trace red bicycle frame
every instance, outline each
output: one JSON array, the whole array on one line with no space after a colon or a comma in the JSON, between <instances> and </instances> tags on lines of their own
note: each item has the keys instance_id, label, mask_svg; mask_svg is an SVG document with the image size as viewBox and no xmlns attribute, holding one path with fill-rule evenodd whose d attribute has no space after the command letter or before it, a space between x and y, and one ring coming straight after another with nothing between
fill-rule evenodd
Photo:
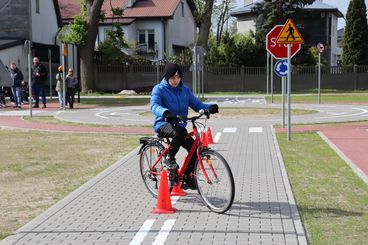
<instances>
[{"instance_id":1,"label":"red bicycle frame","mask_svg":"<svg viewBox=\"0 0 368 245\"><path fill-rule=\"evenodd\" d=\"M200 152L203 148L201 139L197 127L194 126L192 131L187 135L187 137L191 137L195 136L194 143L188 153L182 166L179 170L178 173L179 179L182 180L182 178L187 167L194 153L195 152L202 171L207 182L207 183L211 184L212 182L209 178L207 173L204 167L203 162L200 156ZM150 170L151 173L154 174L158 175L159 173L153 170L160 161L162 158L168 151L170 147L170 144L168 144L164 151L160 154L158 158L153 165ZM216 179L217 179L217 176L213 167L210 159L208 159L207 162Z\"/></svg>"}]
</instances>

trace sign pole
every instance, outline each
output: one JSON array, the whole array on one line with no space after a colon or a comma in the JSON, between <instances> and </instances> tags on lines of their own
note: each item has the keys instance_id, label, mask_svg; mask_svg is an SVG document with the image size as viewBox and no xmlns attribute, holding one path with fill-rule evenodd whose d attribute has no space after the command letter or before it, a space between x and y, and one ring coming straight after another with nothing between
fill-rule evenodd
<instances>
[{"instance_id":1,"label":"sign pole","mask_svg":"<svg viewBox=\"0 0 368 245\"><path fill-rule=\"evenodd\" d=\"M51 101L52 99L52 66L51 61L52 63L51 58L51 50L49 47L48 51L49 67L49 81L50 79L49 83L50 97Z\"/></svg>"},{"instance_id":2,"label":"sign pole","mask_svg":"<svg viewBox=\"0 0 368 245\"><path fill-rule=\"evenodd\" d=\"M266 86L267 96L269 93L269 78L270 64L269 66L270 55L268 51L267 52L267 82ZM271 68L272 70L272 67Z\"/></svg>"},{"instance_id":3,"label":"sign pole","mask_svg":"<svg viewBox=\"0 0 368 245\"><path fill-rule=\"evenodd\" d=\"M65 104L66 100L66 86L65 81L66 83L66 78L65 69L66 71L65 56L67 55L65 51L66 47L66 43L64 43L62 44L63 50L62 48L63 52L62 59L63 75L63 110L67 109L66 108L66 102Z\"/></svg>"},{"instance_id":4,"label":"sign pole","mask_svg":"<svg viewBox=\"0 0 368 245\"><path fill-rule=\"evenodd\" d=\"M282 128L285 128L285 77L282 77Z\"/></svg>"},{"instance_id":5,"label":"sign pole","mask_svg":"<svg viewBox=\"0 0 368 245\"><path fill-rule=\"evenodd\" d=\"M321 86L321 54L319 51L318 56L318 104L322 103L321 102L321 92L320 94Z\"/></svg>"},{"instance_id":6,"label":"sign pole","mask_svg":"<svg viewBox=\"0 0 368 245\"><path fill-rule=\"evenodd\" d=\"M291 44L288 44L288 77L287 84L288 102L288 126L287 137L288 141L291 141L291 56Z\"/></svg>"},{"instance_id":7,"label":"sign pole","mask_svg":"<svg viewBox=\"0 0 368 245\"><path fill-rule=\"evenodd\" d=\"M274 60L272 56L271 57L271 70L270 68L271 75L270 73L271 77L271 101L272 105L274 103L273 92L273 80L274 82L273 75L273 69L272 69L274 66Z\"/></svg>"}]
</instances>

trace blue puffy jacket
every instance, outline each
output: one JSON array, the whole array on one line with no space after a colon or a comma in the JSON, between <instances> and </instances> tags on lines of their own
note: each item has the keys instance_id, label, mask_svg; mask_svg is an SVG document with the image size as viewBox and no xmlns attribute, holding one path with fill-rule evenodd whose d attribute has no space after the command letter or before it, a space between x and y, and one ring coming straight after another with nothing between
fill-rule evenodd
<instances>
[{"instance_id":1,"label":"blue puffy jacket","mask_svg":"<svg viewBox=\"0 0 368 245\"><path fill-rule=\"evenodd\" d=\"M164 112L167 111L175 115L186 116L188 115L188 107L192 108L193 110L197 112L202 109L208 109L212 105L202 103L198 98L194 96L188 87L181 81L177 87L170 86L168 82L164 79L158 84L153 88L151 96L150 105L152 113L155 115L154 126L154 130L157 132L160 127L167 123L163 117ZM186 127L186 122L180 122L179 126Z\"/></svg>"}]
</instances>

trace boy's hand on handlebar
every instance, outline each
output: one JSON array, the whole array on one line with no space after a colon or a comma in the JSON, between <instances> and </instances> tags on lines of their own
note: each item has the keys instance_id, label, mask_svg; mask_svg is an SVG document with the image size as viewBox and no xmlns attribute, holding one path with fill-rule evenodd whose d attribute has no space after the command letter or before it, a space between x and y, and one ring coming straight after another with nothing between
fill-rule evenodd
<instances>
[{"instance_id":1,"label":"boy's hand on handlebar","mask_svg":"<svg viewBox=\"0 0 368 245\"><path fill-rule=\"evenodd\" d=\"M177 124L179 122L179 118L175 115L169 112L170 111L165 111L163 115L164 118L166 122L168 122L172 124Z\"/></svg>"},{"instance_id":2,"label":"boy's hand on handlebar","mask_svg":"<svg viewBox=\"0 0 368 245\"><path fill-rule=\"evenodd\" d=\"M208 110L210 113L211 114L219 113L219 108L217 104L212 104L209 108Z\"/></svg>"}]
</instances>

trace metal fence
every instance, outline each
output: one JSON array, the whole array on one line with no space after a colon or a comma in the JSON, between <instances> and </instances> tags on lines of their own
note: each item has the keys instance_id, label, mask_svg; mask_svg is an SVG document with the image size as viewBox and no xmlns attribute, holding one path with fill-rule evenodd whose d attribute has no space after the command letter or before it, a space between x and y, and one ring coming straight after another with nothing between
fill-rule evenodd
<instances>
[{"instance_id":1,"label":"metal fence","mask_svg":"<svg viewBox=\"0 0 368 245\"><path fill-rule=\"evenodd\" d=\"M222 66L212 66L210 67L204 67L205 92L265 92L267 88L267 67ZM120 91L124 89L146 90L148 91L158 82L158 78L162 80L164 67L163 65L157 66L149 65L97 65L96 70L96 78L97 88L104 91ZM355 89L368 89L368 66L322 66L321 71L321 88L330 89L352 90ZM301 67L294 66L292 72L292 90L298 90L313 89L317 88L317 77L318 71L317 66ZM182 66L183 74L183 80L188 86L192 87L192 74L190 66ZM281 90L281 79L274 74L274 90Z\"/></svg>"}]
</instances>

